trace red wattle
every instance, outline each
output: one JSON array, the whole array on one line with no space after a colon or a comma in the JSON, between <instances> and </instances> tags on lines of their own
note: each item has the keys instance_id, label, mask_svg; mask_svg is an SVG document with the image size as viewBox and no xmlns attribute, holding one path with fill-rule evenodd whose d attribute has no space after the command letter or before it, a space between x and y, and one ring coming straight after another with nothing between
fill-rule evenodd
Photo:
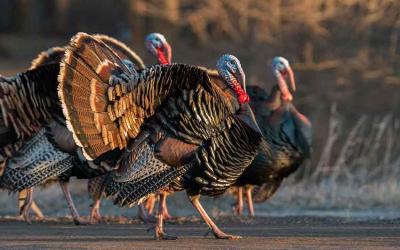
<instances>
[{"instance_id":1,"label":"red wattle","mask_svg":"<svg viewBox=\"0 0 400 250\"><path fill-rule=\"evenodd\" d=\"M238 99L238 100L240 104L248 103L250 100L249 96L248 95L244 93L244 94L239 96Z\"/></svg>"},{"instance_id":2,"label":"red wattle","mask_svg":"<svg viewBox=\"0 0 400 250\"><path fill-rule=\"evenodd\" d=\"M166 57L165 58L164 50L163 52L162 48L156 48L156 49L158 53L158 58L159 64L164 65L168 65L169 63Z\"/></svg>"},{"instance_id":3,"label":"red wattle","mask_svg":"<svg viewBox=\"0 0 400 250\"><path fill-rule=\"evenodd\" d=\"M245 93L239 84L235 84L234 83L233 88L238 97L238 100L240 104L248 103L250 100L249 96Z\"/></svg>"}]
</instances>

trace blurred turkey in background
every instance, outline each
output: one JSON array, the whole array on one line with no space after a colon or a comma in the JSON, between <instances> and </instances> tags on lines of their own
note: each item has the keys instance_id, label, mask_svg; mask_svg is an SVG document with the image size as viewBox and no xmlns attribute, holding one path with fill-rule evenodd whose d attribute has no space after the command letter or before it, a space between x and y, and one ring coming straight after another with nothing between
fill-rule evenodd
<instances>
[{"instance_id":1,"label":"blurred turkey in background","mask_svg":"<svg viewBox=\"0 0 400 250\"><path fill-rule=\"evenodd\" d=\"M144 38L149 32L162 32L173 46L175 62L195 64L214 68L215 60L223 53L234 53L242 62L249 84L259 85L269 92L275 82L269 70L270 61L276 54L288 58L295 72L298 88L294 100L295 106L313 122L314 131L313 157L310 162L285 181L274 197L266 203L256 204L257 215L288 215L293 214L389 217L400 216L395 212L400 210L400 144L400 114L398 109L400 102L400 2L388 0L368 0L363 2L350 0L321 1L307 0L245 0L239 1L217 0L123 0L98 2L93 0L0 0L0 73L10 76L26 69L37 53L50 47L66 44L76 32L103 33L119 39L129 45L146 61L152 61L151 55L145 51ZM68 213L57 186L35 193L36 200L46 215L64 215ZM78 209L85 213L90 201L87 197L86 181L75 181L76 185L71 185ZM216 199L208 198L206 207L214 210L214 214L231 214L232 199ZM16 214L16 197L0 192L0 215ZM180 194L169 200L170 207L184 207L177 212L183 216L193 213ZM134 216L135 211L118 209L108 201L104 207L104 214L122 214Z\"/></svg>"}]
</instances>

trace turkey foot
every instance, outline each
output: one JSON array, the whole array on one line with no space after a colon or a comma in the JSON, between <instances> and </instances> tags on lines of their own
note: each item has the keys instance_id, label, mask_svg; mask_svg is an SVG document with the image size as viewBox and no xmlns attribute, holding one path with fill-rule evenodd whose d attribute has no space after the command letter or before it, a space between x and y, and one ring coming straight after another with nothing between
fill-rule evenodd
<instances>
[{"instance_id":1,"label":"turkey foot","mask_svg":"<svg viewBox=\"0 0 400 250\"><path fill-rule=\"evenodd\" d=\"M31 224L31 221L29 215L29 211L32 205L33 199L33 188L29 188L27 189L26 190L26 195L24 203L20 208L20 212L19 213L18 218L25 221L27 224Z\"/></svg>"},{"instance_id":2,"label":"turkey foot","mask_svg":"<svg viewBox=\"0 0 400 250\"><path fill-rule=\"evenodd\" d=\"M160 194L160 198L158 211L157 218L157 223L155 227L154 226L155 236L154 234L155 239L160 240L175 240L178 238L175 236L171 236L165 233L164 230L163 225L164 215L166 207L166 199L167 195L165 193L161 193L163 194Z\"/></svg>"},{"instance_id":3,"label":"turkey foot","mask_svg":"<svg viewBox=\"0 0 400 250\"><path fill-rule=\"evenodd\" d=\"M101 201L100 199L96 199L92 205L92 208L90 212L89 221L90 224L95 224L101 222L101 221L100 206Z\"/></svg>"},{"instance_id":4,"label":"turkey foot","mask_svg":"<svg viewBox=\"0 0 400 250\"><path fill-rule=\"evenodd\" d=\"M32 202L31 209L35 214L35 219L40 221L45 219L45 218L42 212L38 206L33 200ZM27 195L27 191L26 189L21 191L18 194L18 206L20 211L22 211L22 207L24 206ZM18 217L19 217L20 220L24 220L23 216L19 213Z\"/></svg>"},{"instance_id":5,"label":"turkey foot","mask_svg":"<svg viewBox=\"0 0 400 250\"><path fill-rule=\"evenodd\" d=\"M193 195L188 194L188 196L191 202L194 207L199 213L202 218L206 223L217 239L226 239L235 240L243 238L240 236L230 235L225 233L218 228L218 227L212 220L208 215L202 206L199 200L200 199L200 195L196 195L192 196Z\"/></svg>"},{"instance_id":6,"label":"turkey foot","mask_svg":"<svg viewBox=\"0 0 400 250\"><path fill-rule=\"evenodd\" d=\"M157 240L175 240L179 237L169 235L164 232L162 228L157 225L155 226L153 226L147 229L146 231L149 232L154 230L154 238Z\"/></svg>"},{"instance_id":7,"label":"turkey foot","mask_svg":"<svg viewBox=\"0 0 400 250\"><path fill-rule=\"evenodd\" d=\"M35 216L36 220L43 221L45 218L43 214L40 209L34 201L32 201L32 204L31 209L35 214Z\"/></svg>"}]
</instances>

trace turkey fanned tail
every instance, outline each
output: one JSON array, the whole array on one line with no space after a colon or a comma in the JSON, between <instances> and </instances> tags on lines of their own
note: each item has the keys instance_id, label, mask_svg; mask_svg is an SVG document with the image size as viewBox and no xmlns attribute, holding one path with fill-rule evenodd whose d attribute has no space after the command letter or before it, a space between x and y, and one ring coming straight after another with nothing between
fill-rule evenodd
<instances>
[{"instance_id":1,"label":"turkey fanned tail","mask_svg":"<svg viewBox=\"0 0 400 250\"><path fill-rule=\"evenodd\" d=\"M8 160L7 165L3 174L1 182L3 186L11 191L20 191L45 182L51 179L61 175L73 167L73 157L56 149L48 140L45 133L45 129L42 129L25 143L16 156Z\"/></svg>"}]
</instances>

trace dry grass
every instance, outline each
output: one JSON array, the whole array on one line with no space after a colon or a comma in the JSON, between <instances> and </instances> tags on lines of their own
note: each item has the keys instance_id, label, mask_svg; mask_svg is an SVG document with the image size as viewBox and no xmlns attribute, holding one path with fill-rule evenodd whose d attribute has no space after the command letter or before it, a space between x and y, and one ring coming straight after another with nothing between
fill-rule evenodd
<instances>
[{"instance_id":1,"label":"dry grass","mask_svg":"<svg viewBox=\"0 0 400 250\"><path fill-rule=\"evenodd\" d=\"M392 114L376 117L364 115L350 122L352 126L350 130L343 130L343 121L336 109L336 105L332 105L327 139L318 162L315 166L308 166L300 178L294 176L286 181L276 198L272 199L272 206L303 210L330 210L347 211L349 215L359 214L381 216L400 216L394 213L399 210L400 192L400 146L396 143L399 139L400 133L400 120L393 118Z\"/></svg>"}]
</instances>

